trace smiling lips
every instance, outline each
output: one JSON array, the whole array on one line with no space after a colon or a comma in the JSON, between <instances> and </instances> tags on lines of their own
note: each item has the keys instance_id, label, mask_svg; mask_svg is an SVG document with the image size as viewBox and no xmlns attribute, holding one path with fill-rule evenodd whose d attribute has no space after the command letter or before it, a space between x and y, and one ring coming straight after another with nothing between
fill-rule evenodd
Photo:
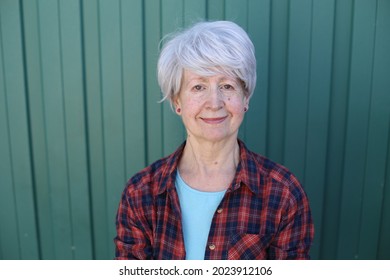
<instances>
[{"instance_id":1,"label":"smiling lips","mask_svg":"<svg viewBox=\"0 0 390 280\"><path fill-rule=\"evenodd\" d=\"M223 122L227 117L226 115L225 117L213 118L201 118L205 123L210 124L218 124Z\"/></svg>"}]
</instances>

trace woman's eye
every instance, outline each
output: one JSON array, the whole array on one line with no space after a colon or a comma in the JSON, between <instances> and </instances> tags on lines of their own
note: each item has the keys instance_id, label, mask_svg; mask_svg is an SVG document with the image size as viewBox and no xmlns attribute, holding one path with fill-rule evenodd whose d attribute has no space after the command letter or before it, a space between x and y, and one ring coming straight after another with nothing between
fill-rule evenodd
<instances>
[{"instance_id":1,"label":"woman's eye","mask_svg":"<svg viewBox=\"0 0 390 280\"><path fill-rule=\"evenodd\" d=\"M234 87L230 84L224 84L223 86L222 84L222 89L225 90L234 90Z\"/></svg>"},{"instance_id":2,"label":"woman's eye","mask_svg":"<svg viewBox=\"0 0 390 280\"><path fill-rule=\"evenodd\" d=\"M203 86L201 85L195 85L193 88L193 90L197 91L201 91L203 88Z\"/></svg>"}]
</instances>

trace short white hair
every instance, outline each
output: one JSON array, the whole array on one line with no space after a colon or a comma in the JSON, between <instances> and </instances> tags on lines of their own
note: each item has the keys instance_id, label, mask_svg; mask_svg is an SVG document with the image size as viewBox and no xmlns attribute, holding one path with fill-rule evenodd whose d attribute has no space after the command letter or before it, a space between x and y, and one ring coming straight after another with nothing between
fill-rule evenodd
<instances>
[{"instance_id":1,"label":"short white hair","mask_svg":"<svg viewBox=\"0 0 390 280\"><path fill-rule=\"evenodd\" d=\"M160 88L163 93L163 97L162 101L168 99L172 103L180 92L183 74L186 69L194 72L200 75L209 76L217 74L223 74L232 77L237 78L242 82L245 94L249 99L252 95L256 84L256 63L255 52L253 44L246 32L238 25L229 21L215 21L211 22L200 22L187 29L167 36L162 42L166 41L160 53L157 67L158 81Z\"/></svg>"}]
</instances>

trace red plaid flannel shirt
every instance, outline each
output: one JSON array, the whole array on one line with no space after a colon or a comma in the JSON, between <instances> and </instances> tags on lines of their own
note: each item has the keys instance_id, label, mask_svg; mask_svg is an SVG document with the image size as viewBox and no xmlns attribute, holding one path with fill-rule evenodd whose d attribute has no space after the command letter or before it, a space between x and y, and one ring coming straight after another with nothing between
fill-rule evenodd
<instances>
[{"instance_id":1,"label":"red plaid flannel shirt","mask_svg":"<svg viewBox=\"0 0 390 280\"><path fill-rule=\"evenodd\" d=\"M298 180L284 167L248 150L239 139L240 153L240 161L233 181L226 193L215 213L212 222L205 251L205 259L308 259L314 231L308 199ZM156 162L142 170L130 179L123 193L116 218L117 235L115 239L116 249L116 259L185 259L186 254L184 244L181 221L181 211L175 185L177 165L185 145L185 142L178 150L171 155Z\"/></svg>"}]
</instances>

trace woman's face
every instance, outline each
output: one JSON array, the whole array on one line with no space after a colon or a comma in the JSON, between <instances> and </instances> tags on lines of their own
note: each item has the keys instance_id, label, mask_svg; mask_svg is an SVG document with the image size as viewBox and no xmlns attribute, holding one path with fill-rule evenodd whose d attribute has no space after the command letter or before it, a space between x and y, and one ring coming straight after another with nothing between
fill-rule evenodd
<instances>
[{"instance_id":1,"label":"woman's face","mask_svg":"<svg viewBox=\"0 0 390 280\"><path fill-rule=\"evenodd\" d=\"M245 109L248 105L249 100L244 94L244 90L241 83L238 79L219 74L212 76L202 76L185 69L183 76L180 92L175 102L176 111L181 116L189 137L194 137L200 140L215 142L227 140L230 138L237 138L238 131L244 117Z\"/></svg>"}]
</instances>

